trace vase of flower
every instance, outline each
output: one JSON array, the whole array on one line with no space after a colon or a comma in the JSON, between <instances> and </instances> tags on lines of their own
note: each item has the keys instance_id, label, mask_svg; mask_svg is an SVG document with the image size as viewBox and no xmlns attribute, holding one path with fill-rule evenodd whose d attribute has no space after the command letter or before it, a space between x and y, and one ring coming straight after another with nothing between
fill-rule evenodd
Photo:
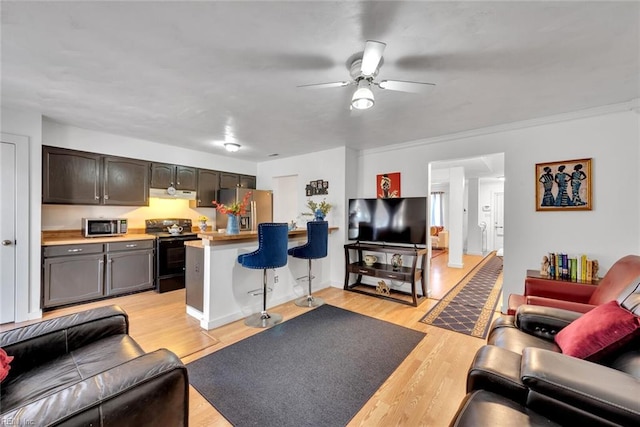
<instances>
[{"instance_id":1,"label":"vase of flower","mask_svg":"<svg viewBox=\"0 0 640 427\"><path fill-rule=\"evenodd\" d=\"M199 230L203 232L207 230L207 222L208 218L205 216L201 216L198 218L199 224Z\"/></svg>"},{"instance_id":2,"label":"vase of flower","mask_svg":"<svg viewBox=\"0 0 640 427\"><path fill-rule=\"evenodd\" d=\"M308 198L307 206L312 213L302 213L302 215L309 216L313 216L314 221L324 221L332 207L330 203L326 202L326 199L323 199L319 204L314 201Z\"/></svg>"},{"instance_id":3,"label":"vase of flower","mask_svg":"<svg viewBox=\"0 0 640 427\"><path fill-rule=\"evenodd\" d=\"M228 220L227 221L226 234L231 235L235 235L239 234L239 216L246 215L247 206L250 202L251 192L248 192L240 202L236 201L228 205L222 204L213 199L212 203L218 213L227 215Z\"/></svg>"},{"instance_id":4,"label":"vase of flower","mask_svg":"<svg viewBox=\"0 0 640 427\"><path fill-rule=\"evenodd\" d=\"M228 218L226 230L226 234L229 235L235 235L239 234L239 216L234 214L228 214L227 216Z\"/></svg>"}]
</instances>

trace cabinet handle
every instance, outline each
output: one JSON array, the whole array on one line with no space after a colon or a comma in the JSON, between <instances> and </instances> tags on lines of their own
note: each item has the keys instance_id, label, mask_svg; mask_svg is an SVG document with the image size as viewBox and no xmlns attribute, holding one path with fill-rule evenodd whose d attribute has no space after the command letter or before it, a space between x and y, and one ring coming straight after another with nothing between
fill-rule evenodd
<instances>
[{"instance_id":1,"label":"cabinet handle","mask_svg":"<svg viewBox=\"0 0 640 427\"><path fill-rule=\"evenodd\" d=\"M360 273L369 273L369 271L367 270L359 270Z\"/></svg>"},{"instance_id":2,"label":"cabinet handle","mask_svg":"<svg viewBox=\"0 0 640 427\"><path fill-rule=\"evenodd\" d=\"M180 185L180 182L177 182L177 185Z\"/></svg>"},{"instance_id":3,"label":"cabinet handle","mask_svg":"<svg viewBox=\"0 0 640 427\"><path fill-rule=\"evenodd\" d=\"M97 200L101 199L100 198L100 196L96 195L95 198Z\"/></svg>"},{"instance_id":4,"label":"cabinet handle","mask_svg":"<svg viewBox=\"0 0 640 427\"><path fill-rule=\"evenodd\" d=\"M137 244L127 244L126 247L129 248L134 248L138 246Z\"/></svg>"},{"instance_id":5,"label":"cabinet handle","mask_svg":"<svg viewBox=\"0 0 640 427\"><path fill-rule=\"evenodd\" d=\"M108 200L109 198L109 196L105 194L104 197L105 200Z\"/></svg>"},{"instance_id":6,"label":"cabinet handle","mask_svg":"<svg viewBox=\"0 0 640 427\"><path fill-rule=\"evenodd\" d=\"M83 251L83 249L81 248L77 248L73 249L68 249L68 252L73 253L75 253Z\"/></svg>"},{"instance_id":7,"label":"cabinet handle","mask_svg":"<svg viewBox=\"0 0 640 427\"><path fill-rule=\"evenodd\" d=\"M391 278L396 278L399 276L388 274L388 277Z\"/></svg>"}]
</instances>

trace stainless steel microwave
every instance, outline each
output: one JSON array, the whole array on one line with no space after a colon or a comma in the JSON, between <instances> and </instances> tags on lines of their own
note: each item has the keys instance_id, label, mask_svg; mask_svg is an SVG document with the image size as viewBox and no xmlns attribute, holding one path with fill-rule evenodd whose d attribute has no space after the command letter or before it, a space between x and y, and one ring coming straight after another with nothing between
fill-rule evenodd
<instances>
[{"instance_id":1,"label":"stainless steel microwave","mask_svg":"<svg viewBox=\"0 0 640 427\"><path fill-rule=\"evenodd\" d=\"M117 236L127 234L127 219L115 218L82 218L82 231L85 237L94 237Z\"/></svg>"}]
</instances>

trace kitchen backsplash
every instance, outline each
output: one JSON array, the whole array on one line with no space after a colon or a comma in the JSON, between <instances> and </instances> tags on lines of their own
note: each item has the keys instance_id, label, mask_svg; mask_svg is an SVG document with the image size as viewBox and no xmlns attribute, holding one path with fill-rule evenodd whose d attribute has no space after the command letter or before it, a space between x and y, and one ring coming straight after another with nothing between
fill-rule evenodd
<instances>
[{"instance_id":1,"label":"kitchen backsplash","mask_svg":"<svg viewBox=\"0 0 640 427\"><path fill-rule=\"evenodd\" d=\"M144 228L146 219L159 218L188 218L192 220L194 225L198 225L198 217L203 215L209 218L208 225L215 225L215 208L200 208L194 209L190 208L188 200L178 200L150 198L149 207L105 206L63 205L42 205L42 231L57 230L75 230L81 228L81 218L106 217L125 218L129 220L129 229Z\"/></svg>"}]
</instances>

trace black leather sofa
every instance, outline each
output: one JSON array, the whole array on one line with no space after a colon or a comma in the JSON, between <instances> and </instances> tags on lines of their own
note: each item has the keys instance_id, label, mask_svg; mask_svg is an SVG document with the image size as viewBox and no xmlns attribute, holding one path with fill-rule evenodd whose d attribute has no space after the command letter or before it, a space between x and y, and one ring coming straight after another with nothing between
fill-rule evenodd
<instances>
[{"instance_id":1,"label":"black leather sofa","mask_svg":"<svg viewBox=\"0 0 640 427\"><path fill-rule=\"evenodd\" d=\"M0 345L13 359L7 378L0 385L0 425L69 426L188 426L188 380L186 368L175 354L165 349L146 353L128 334L129 323L126 313L116 305L89 310L0 333Z\"/></svg>"},{"instance_id":2,"label":"black leather sofa","mask_svg":"<svg viewBox=\"0 0 640 427\"><path fill-rule=\"evenodd\" d=\"M467 394L450 424L452 426L576 426L640 426L640 337L636 337L596 363L565 355L554 341L555 334L584 314L555 308L524 305L518 308L515 316L502 316L494 322L485 346L477 352L467 375ZM622 292L617 300L620 306L640 319L640 278Z\"/></svg>"}]
</instances>

